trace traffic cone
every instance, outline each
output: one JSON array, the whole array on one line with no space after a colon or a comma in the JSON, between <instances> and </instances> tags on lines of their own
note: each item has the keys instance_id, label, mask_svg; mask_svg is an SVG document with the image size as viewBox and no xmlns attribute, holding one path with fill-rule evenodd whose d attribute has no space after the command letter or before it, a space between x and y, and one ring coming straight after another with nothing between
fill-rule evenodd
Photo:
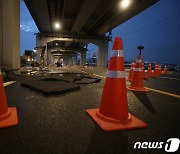
<instances>
[{"instance_id":1,"label":"traffic cone","mask_svg":"<svg viewBox=\"0 0 180 154\"><path fill-rule=\"evenodd\" d=\"M159 66L159 73L161 76L162 73L162 69L160 64Z\"/></svg>"},{"instance_id":2,"label":"traffic cone","mask_svg":"<svg viewBox=\"0 0 180 154\"><path fill-rule=\"evenodd\" d=\"M149 91L148 89L144 88L143 78L142 65L141 55L138 55L138 56L135 67L134 74L130 87L127 87L128 90L135 91L145 92Z\"/></svg>"},{"instance_id":3,"label":"traffic cone","mask_svg":"<svg viewBox=\"0 0 180 154\"><path fill-rule=\"evenodd\" d=\"M154 77L159 76L158 71L158 65L156 63L154 70L153 78Z\"/></svg>"},{"instance_id":4,"label":"traffic cone","mask_svg":"<svg viewBox=\"0 0 180 154\"><path fill-rule=\"evenodd\" d=\"M160 74L160 68L158 64L157 66L157 71L158 77Z\"/></svg>"},{"instance_id":5,"label":"traffic cone","mask_svg":"<svg viewBox=\"0 0 180 154\"><path fill-rule=\"evenodd\" d=\"M158 77L160 74L160 65L158 63Z\"/></svg>"},{"instance_id":6,"label":"traffic cone","mask_svg":"<svg viewBox=\"0 0 180 154\"><path fill-rule=\"evenodd\" d=\"M152 72L151 63L149 63L147 73L147 77L152 77Z\"/></svg>"},{"instance_id":7,"label":"traffic cone","mask_svg":"<svg viewBox=\"0 0 180 154\"><path fill-rule=\"evenodd\" d=\"M8 127L17 125L18 123L17 112L15 107L8 108L6 97L4 89L2 77L1 73L1 69L0 72L0 128Z\"/></svg>"},{"instance_id":8,"label":"traffic cone","mask_svg":"<svg viewBox=\"0 0 180 154\"><path fill-rule=\"evenodd\" d=\"M167 68L165 64L163 74L167 74Z\"/></svg>"},{"instance_id":9,"label":"traffic cone","mask_svg":"<svg viewBox=\"0 0 180 154\"><path fill-rule=\"evenodd\" d=\"M134 72L135 64L133 59L132 62L130 70L129 75L127 80L130 81L132 81L133 76Z\"/></svg>"},{"instance_id":10,"label":"traffic cone","mask_svg":"<svg viewBox=\"0 0 180 154\"><path fill-rule=\"evenodd\" d=\"M95 109L89 109L85 111L90 115L90 116L103 130L108 131L121 130L138 128L142 128L147 127L147 124L133 116L128 113L127 93L126 88L126 83L124 67L124 59L122 43L122 39L116 36L113 46L111 54L110 63L108 69L107 75L101 99L101 103L99 108Z\"/></svg>"},{"instance_id":11,"label":"traffic cone","mask_svg":"<svg viewBox=\"0 0 180 154\"><path fill-rule=\"evenodd\" d=\"M145 74L144 62L142 60L142 69L143 75L143 79L147 79L147 76Z\"/></svg>"},{"instance_id":12,"label":"traffic cone","mask_svg":"<svg viewBox=\"0 0 180 154\"><path fill-rule=\"evenodd\" d=\"M161 75L160 74L160 68L158 63L157 65L157 76Z\"/></svg>"}]
</instances>

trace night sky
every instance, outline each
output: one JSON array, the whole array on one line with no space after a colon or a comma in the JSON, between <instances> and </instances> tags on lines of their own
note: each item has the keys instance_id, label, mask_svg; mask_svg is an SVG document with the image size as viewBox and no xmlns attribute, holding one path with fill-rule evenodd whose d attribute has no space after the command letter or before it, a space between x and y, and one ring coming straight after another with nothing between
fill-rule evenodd
<instances>
[{"instance_id":1,"label":"night sky","mask_svg":"<svg viewBox=\"0 0 180 154\"><path fill-rule=\"evenodd\" d=\"M142 44L145 48L142 53L142 57L144 61L148 61L162 63L168 62L174 64L180 64L180 0L161 0L159 2L137 15L118 27L113 30L112 33L113 41L116 36L122 37L123 41L125 57L125 60L129 60L136 59L138 53L137 46ZM20 25L21 33L21 55L24 54L24 50L33 50L35 46L35 42L36 42L34 33L39 32L35 24L24 3L23 0L21 0L21 17L20 15L21 21ZM97 47L91 44L88 47L90 53L92 54L97 51ZM109 56L112 46L112 41L109 44Z\"/></svg>"}]
</instances>

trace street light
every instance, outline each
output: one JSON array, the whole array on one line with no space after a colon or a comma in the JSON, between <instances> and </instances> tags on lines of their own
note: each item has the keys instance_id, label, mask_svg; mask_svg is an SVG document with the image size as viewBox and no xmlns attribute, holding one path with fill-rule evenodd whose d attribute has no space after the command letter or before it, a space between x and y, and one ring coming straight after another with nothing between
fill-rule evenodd
<instances>
[{"instance_id":1,"label":"street light","mask_svg":"<svg viewBox=\"0 0 180 154\"><path fill-rule=\"evenodd\" d=\"M55 29L57 29L57 30L61 28L61 24L59 22L55 22L54 25Z\"/></svg>"},{"instance_id":2,"label":"street light","mask_svg":"<svg viewBox=\"0 0 180 154\"><path fill-rule=\"evenodd\" d=\"M127 8L130 4L130 0L122 0L120 4L120 7L123 9Z\"/></svg>"},{"instance_id":3,"label":"street light","mask_svg":"<svg viewBox=\"0 0 180 154\"><path fill-rule=\"evenodd\" d=\"M139 53L141 56L141 50L145 49L144 48L144 46L141 46L141 45L136 48L139 49L140 53Z\"/></svg>"}]
</instances>

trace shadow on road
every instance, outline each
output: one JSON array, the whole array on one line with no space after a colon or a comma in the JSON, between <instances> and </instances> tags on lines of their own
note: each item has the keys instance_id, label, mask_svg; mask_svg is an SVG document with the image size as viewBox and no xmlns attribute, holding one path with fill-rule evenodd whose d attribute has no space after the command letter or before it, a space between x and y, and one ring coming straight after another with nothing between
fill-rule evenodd
<instances>
[{"instance_id":1,"label":"shadow on road","mask_svg":"<svg viewBox=\"0 0 180 154\"><path fill-rule=\"evenodd\" d=\"M127 131L123 131L105 132L102 130L96 125L97 126L94 126L93 130L89 143L89 145L85 153L87 154L92 153L125 153L123 154L128 153L128 136L129 132Z\"/></svg>"},{"instance_id":2,"label":"shadow on road","mask_svg":"<svg viewBox=\"0 0 180 154\"><path fill-rule=\"evenodd\" d=\"M156 111L151 102L146 94L147 93L141 92L133 92L135 96L139 99L150 112L155 113L156 113Z\"/></svg>"}]
</instances>

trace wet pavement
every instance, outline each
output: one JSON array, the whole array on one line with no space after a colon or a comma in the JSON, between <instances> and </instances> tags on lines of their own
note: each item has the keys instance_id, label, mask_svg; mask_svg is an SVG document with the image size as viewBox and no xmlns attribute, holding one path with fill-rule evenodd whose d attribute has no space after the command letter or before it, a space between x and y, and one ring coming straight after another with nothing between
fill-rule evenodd
<instances>
[{"instance_id":1,"label":"wet pavement","mask_svg":"<svg viewBox=\"0 0 180 154\"><path fill-rule=\"evenodd\" d=\"M100 101L105 79L103 78L99 83L85 84L80 84L80 90L65 94L53 96L46 96L21 86L22 81L42 79L39 77L32 77L24 79L21 75L19 80L15 83L6 87L5 88L9 107L13 106L17 107L19 122L18 126L4 129L0 129L0 153L80 153L124 153L165 153L164 148L164 143L162 149L134 149L133 147L135 142L140 141L160 141L165 142L170 138L180 138L180 125L179 121L180 113L180 99L176 97L172 97L167 95L151 91L147 93L140 93L127 91L128 97L129 112L140 119L147 123L148 127L144 129L138 129L122 131L106 132L102 131L96 123L86 114L85 109L99 108ZM180 80L173 80L167 78L175 78L179 79L179 76L171 74L173 75L164 75L161 77L169 77L165 78L158 77L145 80L145 86L161 90L170 92L175 94L179 94L179 90ZM97 74L104 77L106 73L106 69L102 69L78 68L67 68L63 70L73 73L83 73L82 71L92 74ZM84 73L85 77L90 75Z\"/></svg>"}]
</instances>

